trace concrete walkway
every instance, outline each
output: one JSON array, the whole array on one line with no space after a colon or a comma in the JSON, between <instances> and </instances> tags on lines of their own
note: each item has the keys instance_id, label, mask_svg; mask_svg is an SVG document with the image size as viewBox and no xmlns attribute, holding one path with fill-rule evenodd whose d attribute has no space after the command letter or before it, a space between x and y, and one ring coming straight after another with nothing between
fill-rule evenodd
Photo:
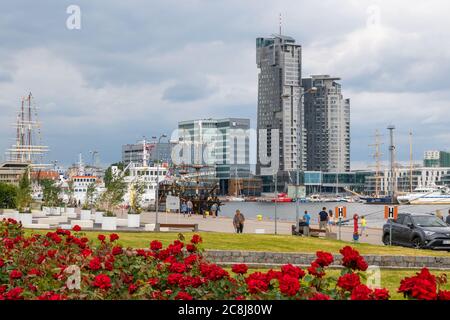
<instances>
[{"instance_id":1,"label":"concrete walkway","mask_svg":"<svg viewBox=\"0 0 450 320\"><path fill-rule=\"evenodd\" d=\"M200 231L234 233L235 231L232 223L232 219L227 217L220 217L214 218L210 216L204 218L199 215L192 215L191 217L180 215L182 214L159 212L158 217L159 223L185 223L198 224ZM249 233L254 234L256 229L264 229L265 234L275 234L275 221L273 220L264 219L260 221L252 219L246 219L244 227L244 233ZM382 243L381 239L382 233L381 229L371 228L367 229L368 237L364 236L360 238L359 242L381 245ZM284 235L291 235L291 227L295 222L281 221L277 221L277 233ZM353 241L353 228L348 226L343 226L341 229L341 236L343 241ZM154 212L141 213L141 223L155 223L156 213ZM126 218L126 212L116 214L120 218ZM332 225L332 232L338 233L338 227ZM313 224L311 228L318 228L318 225Z\"/></svg>"}]
</instances>

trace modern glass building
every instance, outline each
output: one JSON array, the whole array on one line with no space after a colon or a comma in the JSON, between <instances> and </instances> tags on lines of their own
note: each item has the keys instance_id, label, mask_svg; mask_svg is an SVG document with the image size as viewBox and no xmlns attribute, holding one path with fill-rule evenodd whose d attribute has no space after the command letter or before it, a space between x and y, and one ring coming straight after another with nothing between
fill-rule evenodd
<instances>
[{"instance_id":1,"label":"modern glass building","mask_svg":"<svg viewBox=\"0 0 450 320\"><path fill-rule=\"evenodd\" d=\"M227 118L225 119L206 119L185 121L179 122L178 127L179 145L186 152L183 163L188 164L203 165L210 168L209 172L214 172L215 177L219 179L220 191L223 194L228 193L228 185L230 178L248 178L250 175L250 160L249 156L250 132L250 120L239 118Z\"/></svg>"},{"instance_id":2,"label":"modern glass building","mask_svg":"<svg viewBox=\"0 0 450 320\"><path fill-rule=\"evenodd\" d=\"M440 151L436 151L432 150L434 151L426 151L424 155L424 167L450 167L450 152Z\"/></svg>"}]
</instances>

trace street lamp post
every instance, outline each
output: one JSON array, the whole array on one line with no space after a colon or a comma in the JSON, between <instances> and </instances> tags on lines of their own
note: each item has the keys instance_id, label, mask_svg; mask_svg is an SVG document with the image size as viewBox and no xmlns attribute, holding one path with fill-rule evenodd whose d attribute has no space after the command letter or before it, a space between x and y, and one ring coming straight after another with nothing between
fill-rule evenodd
<instances>
[{"instance_id":1,"label":"street lamp post","mask_svg":"<svg viewBox=\"0 0 450 320\"><path fill-rule=\"evenodd\" d=\"M159 160L159 146L161 139L167 137L165 134L163 134L159 136L157 147L156 145L157 151L156 157L157 167L157 177L156 182L155 201L155 211L156 209L155 218L155 225L156 231L159 231L158 214L159 216ZM156 139L156 137L152 137L155 139Z\"/></svg>"},{"instance_id":2,"label":"street lamp post","mask_svg":"<svg viewBox=\"0 0 450 320\"><path fill-rule=\"evenodd\" d=\"M298 147L299 145L299 140L298 138L299 136L297 131L297 157L296 184L296 227L295 229L298 234L299 232L299 223L300 215L299 210L300 212L299 194L298 190L300 182L300 165L301 153ZM311 88L307 90L301 94L300 99L301 99L301 101L305 94L309 93L313 93L317 92L317 88L315 87L311 87Z\"/></svg>"}]
</instances>

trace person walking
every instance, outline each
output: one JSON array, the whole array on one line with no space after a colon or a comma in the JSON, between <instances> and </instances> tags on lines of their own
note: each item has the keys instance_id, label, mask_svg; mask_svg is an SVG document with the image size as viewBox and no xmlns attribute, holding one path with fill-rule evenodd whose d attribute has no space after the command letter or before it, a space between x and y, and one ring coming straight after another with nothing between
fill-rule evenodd
<instances>
[{"instance_id":1,"label":"person walking","mask_svg":"<svg viewBox=\"0 0 450 320\"><path fill-rule=\"evenodd\" d=\"M216 218L217 216L217 204L215 203L213 203L210 209L211 210L211 214L213 218Z\"/></svg>"},{"instance_id":2,"label":"person walking","mask_svg":"<svg viewBox=\"0 0 450 320\"><path fill-rule=\"evenodd\" d=\"M193 204L191 200L189 199L186 205L187 205L187 210L188 216L189 218L192 214L193 210Z\"/></svg>"},{"instance_id":3,"label":"person walking","mask_svg":"<svg viewBox=\"0 0 450 320\"><path fill-rule=\"evenodd\" d=\"M184 218L185 216L186 215L188 210L187 205L185 201L183 201L181 205L181 209L180 210L183 215Z\"/></svg>"},{"instance_id":4,"label":"person walking","mask_svg":"<svg viewBox=\"0 0 450 320\"><path fill-rule=\"evenodd\" d=\"M332 232L333 218L333 213L332 209L329 209L328 212L328 224L329 232Z\"/></svg>"},{"instance_id":5,"label":"person walking","mask_svg":"<svg viewBox=\"0 0 450 320\"><path fill-rule=\"evenodd\" d=\"M450 209L448 212L448 217L447 215L445 222L448 224L446 225L450 225Z\"/></svg>"},{"instance_id":6,"label":"person walking","mask_svg":"<svg viewBox=\"0 0 450 320\"><path fill-rule=\"evenodd\" d=\"M325 206L324 208L323 206L322 211L319 212L319 229L326 230L327 230L328 216L327 210Z\"/></svg>"},{"instance_id":7,"label":"person walking","mask_svg":"<svg viewBox=\"0 0 450 320\"><path fill-rule=\"evenodd\" d=\"M436 217L442 220L443 222L444 220L444 218L441 212L441 210L436 210Z\"/></svg>"},{"instance_id":8,"label":"person walking","mask_svg":"<svg viewBox=\"0 0 450 320\"><path fill-rule=\"evenodd\" d=\"M233 224L237 233L243 233L243 230L245 219L244 215L239 211L241 210L236 210L233 220Z\"/></svg>"},{"instance_id":9,"label":"person walking","mask_svg":"<svg viewBox=\"0 0 450 320\"><path fill-rule=\"evenodd\" d=\"M305 210L303 218L304 223L303 230L303 235L305 236L309 236L310 234L309 229L311 216L309 214L307 210Z\"/></svg>"},{"instance_id":10,"label":"person walking","mask_svg":"<svg viewBox=\"0 0 450 320\"><path fill-rule=\"evenodd\" d=\"M367 225L367 223L364 215L363 217L362 215L361 220L361 229L360 236L362 237L364 233L367 238L368 236L368 234L366 229Z\"/></svg>"}]
</instances>

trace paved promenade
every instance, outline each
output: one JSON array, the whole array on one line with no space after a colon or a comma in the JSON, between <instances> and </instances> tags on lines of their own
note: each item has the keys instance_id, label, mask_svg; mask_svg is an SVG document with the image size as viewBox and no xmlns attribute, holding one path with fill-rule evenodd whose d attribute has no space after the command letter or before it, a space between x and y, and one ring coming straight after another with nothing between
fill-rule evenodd
<instances>
[{"instance_id":1,"label":"paved promenade","mask_svg":"<svg viewBox=\"0 0 450 320\"><path fill-rule=\"evenodd\" d=\"M191 217L180 215L182 214L159 212L159 223L193 223L198 224L200 231L234 233L235 231L232 223L232 219L227 217L220 217L214 218L209 216L205 218L199 215L192 215ZM253 233L254 235L256 229L263 229L266 234L275 234L275 221L264 219L260 221L252 219L246 219L244 227L244 233ZM382 245L381 236L381 229L370 228L367 230L368 235L360 238L359 242ZM277 233L280 234L291 235L291 227L294 222L278 221L277 226ZM343 226L341 229L342 240L347 241L352 241L353 228L348 226ZM152 212L141 213L141 223L154 223L156 214ZM116 214L119 217L126 218L126 212ZM332 225L332 232L338 233L338 227ZM318 226L312 221L312 228L318 228Z\"/></svg>"}]
</instances>

